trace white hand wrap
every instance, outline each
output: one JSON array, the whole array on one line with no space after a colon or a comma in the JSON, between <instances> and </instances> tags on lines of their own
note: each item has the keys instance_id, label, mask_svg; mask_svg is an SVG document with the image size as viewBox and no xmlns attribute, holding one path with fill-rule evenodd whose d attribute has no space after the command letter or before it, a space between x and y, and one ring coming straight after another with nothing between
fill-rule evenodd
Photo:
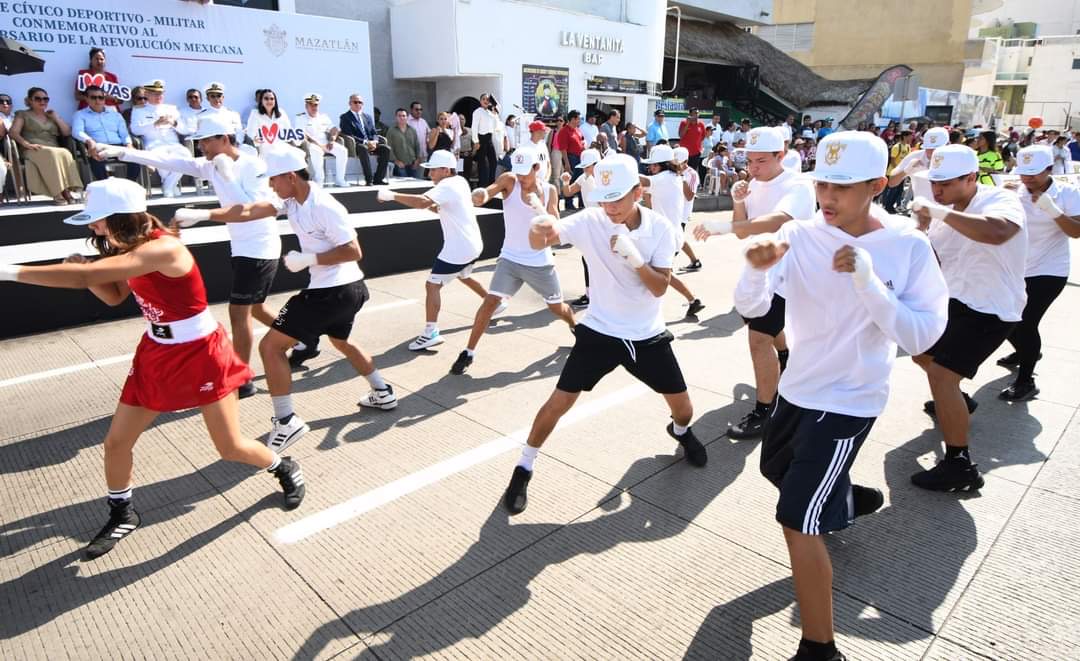
<instances>
[{"instance_id":1,"label":"white hand wrap","mask_svg":"<svg viewBox=\"0 0 1080 661\"><path fill-rule=\"evenodd\" d=\"M872 259L869 253L863 248L854 247L855 257L855 269L852 275L853 282L857 290L865 290L869 285L871 280L874 276Z\"/></svg>"},{"instance_id":2,"label":"white hand wrap","mask_svg":"<svg viewBox=\"0 0 1080 661\"><path fill-rule=\"evenodd\" d=\"M377 199L381 202L390 202L395 200L395 194L391 189L382 188L377 193Z\"/></svg>"},{"instance_id":3,"label":"white hand wrap","mask_svg":"<svg viewBox=\"0 0 1080 661\"><path fill-rule=\"evenodd\" d=\"M922 196L918 196L912 202L912 208L917 212L925 209L933 219L942 220L952 210L948 207L937 203Z\"/></svg>"},{"instance_id":4,"label":"white hand wrap","mask_svg":"<svg viewBox=\"0 0 1080 661\"><path fill-rule=\"evenodd\" d=\"M284 263L287 269L292 272L298 272L317 264L317 254L303 253L293 250L288 252L284 257Z\"/></svg>"},{"instance_id":5,"label":"white hand wrap","mask_svg":"<svg viewBox=\"0 0 1080 661\"><path fill-rule=\"evenodd\" d=\"M749 184L745 181L737 181L731 188L731 194L734 202L743 202L748 196L750 191L749 188Z\"/></svg>"},{"instance_id":6,"label":"white hand wrap","mask_svg":"<svg viewBox=\"0 0 1080 661\"><path fill-rule=\"evenodd\" d=\"M479 194L482 198L481 205L486 204L489 200L489 195L486 188L477 188L472 191L472 195L474 198Z\"/></svg>"},{"instance_id":7,"label":"white hand wrap","mask_svg":"<svg viewBox=\"0 0 1080 661\"><path fill-rule=\"evenodd\" d=\"M645 263L643 257L631 238L628 234L619 234L617 237L613 247L615 253L622 257L635 269L641 268Z\"/></svg>"},{"instance_id":8,"label":"white hand wrap","mask_svg":"<svg viewBox=\"0 0 1080 661\"><path fill-rule=\"evenodd\" d=\"M545 213L533 217L531 221L531 225L535 225L544 222L556 223L558 220L556 217Z\"/></svg>"},{"instance_id":9,"label":"white hand wrap","mask_svg":"<svg viewBox=\"0 0 1080 661\"><path fill-rule=\"evenodd\" d=\"M203 221L208 221L210 218L211 210L207 209L179 208L174 214L174 218L180 227L189 227Z\"/></svg>"},{"instance_id":10,"label":"white hand wrap","mask_svg":"<svg viewBox=\"0 0 1080 661\"><path fill-rule=\"evenodd\" d=\"M21 267L17 265L12 265L0 264L0 281L17 281L19 272L21 271Z\"/></svg>"},{"instance_id":11,"label":"white hand wrap","mask_svg":"<svg viewBox=\"0 0 1080 661\"><path fill-rule=\"evenodd\" d=\"M718 220L717 219L704 221L703 225L712 235L723 235L731 233L733 230L733 223L729 220Z\"/></svg>"},{"instance_id":12,"label":"white hand wrap","mask_svg":"<svg viewBox=\"0 0 1080 661\"><path fill-rule=\"evenodd\" d=\"M1063 211L1048 194L1044 192L1040 196L1035 205L1037 207L1053 219L1063 215Z\"/></svg>"}]
</instances>

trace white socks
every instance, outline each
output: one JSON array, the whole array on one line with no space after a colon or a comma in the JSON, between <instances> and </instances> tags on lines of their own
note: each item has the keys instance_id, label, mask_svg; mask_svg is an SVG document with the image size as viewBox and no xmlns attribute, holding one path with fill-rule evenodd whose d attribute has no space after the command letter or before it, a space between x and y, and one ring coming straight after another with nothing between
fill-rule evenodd
<instances>
[{"instance_id":1,"label":"white socks","mask_svg":"<svg viewBox=\"0 0 1080 661\"><path fill-rule=\"evenodd\" d=\"M387 385L376 368L369 375L364 375L367 380L373 389L378 390L387 390Z\"/></svg>"},{"instance_id":2,"label":"white socks","mask_svg":"<svg viewBox=\"0 0 1080 661\"><path fill-rule=\"evenodd\" d=\"M277 396L271 396L274 412L274 417L279 421L293 414L294 410L290 395Z\"/></svg>"},{"instance_id":3,"label":"white socks","mask_svg":"<svg viewBox=\"0 0 1080 661\"><path fill-rule=\"evenodd\" d=\"M432 337L438 334L438 329L437 322L427 322L425 326L423 333L425 337Z\"/></svg>"},{"instance_id":4,"label":"white socks","mask_svg":"<svg viewBox=\"0 0 1080 661\"><path fill-rule=\"evenodd\" d=\"M272 456L274 457L272 462L265 470L271 473L277 469L281 463L281 458L275 451Z\"/></svg>"},{"instance_id":5,"label":"white socks","mask_svg":"<svg viewBox=\"0 0 1080 661\"><path fill-rule=\"evenodd\" d=\"M676 436L681 436L685 434L689 428L688 426L682 426L673 420L672 422L673 432Z\"/></svg>"},{"instance_id":6,"label":"white socks","mask_svg":"<svg viewBox=\"0 0 1080 661\"><path fill-rule=\"evenodd\" d=\"M132 487L131 486L120 490L108 490L108 501L115 502L130 501L132 497Z\"/></svg>"},{"instance_id":7,"label":"white socks","mask_svg":"<svg viewBox=\"0 0 1080 661\"><path fill-rule=\"evenodd\" d=\"M465 350L466 354L470 357L474 357L475 353L475 350L466 348Z\"/></svg>"},{"instance_id":8,"label":"white socks","mask_svg":"<svg viewBox=\"0 0 1080 661\"><path fill-rule=\"evenodd\" d=\"M517 465L531 472L533 471L533 465L540 449L526 444L523 449Z\"/></svg>"}]
</instances>

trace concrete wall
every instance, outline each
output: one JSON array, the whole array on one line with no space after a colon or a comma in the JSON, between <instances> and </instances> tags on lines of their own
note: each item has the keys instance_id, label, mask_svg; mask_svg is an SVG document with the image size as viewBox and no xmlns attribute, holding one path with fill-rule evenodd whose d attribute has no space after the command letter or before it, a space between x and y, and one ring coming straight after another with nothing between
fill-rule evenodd
<instances>
[{"instance_id":1,"label":"concrete wall","mask_svg":"<svg viewBox=\"0 0 1080 661\"><path fill-rule=\"evenodd\" d=\"M390 0L295 0L295 8L297 13L336 17L366 21L370 26L372 85L374 99L365 104L365 110L372 113L377 105L383 112L383 121L388 125L393 124L393 111L397 106L407 107L412 100L420 100L425 106L425 117L431 122L435 115L428 111L436 105L434 83L411 80L396 80L393 75L393 54L390 43L390 6L397 3ZM339 114L347 109L347 99L333 100L328 98L324 103L326 112ZM400 52L423 51L423 42L415 42L394 46ZM341 72L342 77L348 77L350 72Z\"/></svg>"},{"instance_id":2,"label":"concrete wall","mask_svg":"<svg viewBox=\"0 0 1080 661\"><path fill-rule=\"evenodd\" d=\"M862 0L855 4L849 0L775 0L774 24L809 22L816 23L812 50L790 54L825 77L836 79L873 77L889 66L902 63L911 66L920 76L922 86L960 91L963 79L965 45L971 18L972 0L910 0L900 3L889 0Z\"/></svg>"},{"instance_id":3,"label":"concrete wall","mask_svg":"<svg viewBox=\"0 0 1080 661\"><path fill-rule=\"evenodd\" d=\"M1034 49L1034 52L1024 110L1024 116L1041 115L1048 127L1064 128L1070 113L1074 117L1080 114L1080 70L1072 70L1072 60L1080 55L1080 37L1065 43L1045 44Z\"/></svg>"},{"instance_id":4,"label":"concrete wall","mask_svg":"<svg viewBox=\"0 0 1080 661\"><path fill-rule=\"evenodd\" d=\"M1057 35L1073 35L1080 29L1080 0L1003 0L1001 6L995 9L974 15L971 21L969 35L972 39L977 37L980 28L1019 22L1033 22L1038 24L1038 36Z\"/></svg>"}]
</instances>

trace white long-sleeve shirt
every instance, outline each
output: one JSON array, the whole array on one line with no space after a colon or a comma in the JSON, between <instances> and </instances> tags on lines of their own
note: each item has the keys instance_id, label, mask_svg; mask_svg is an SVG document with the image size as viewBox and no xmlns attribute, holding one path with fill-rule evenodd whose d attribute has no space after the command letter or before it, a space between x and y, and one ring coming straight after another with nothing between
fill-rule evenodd
<instances>
[{"instance_id":1,"label":"white long-sleeve shirt","mask_svg":"<svg viewBox=\"0 0 1080 661\"><path fill-rule=\"evenodd\" d=\"M283 208L282 202L269 188L265 165L261 159L241 151L233 163L231 180L226 180L213 164L204 157L187 157L130 149L126 149L120 159L211 181L221 206L225 207L262 201L270 202L279 209ZM259 259L278 259L281 255L281 245L276 221L273 217L239 223L227 223L232 256Z\"/></svg>"},{"instance_id":2,"label":"white long-sleeve shirt","mask_svg":"<svg viewBox=\"0 0 1080 661\"><path fill-rule=\"evenodd\" d=\"M776 240L788 243L791 247L776 267L765 272L747 265L735 289L735 307L746 318L760 317L768 311L777 278L783 279L787 301L785 330L791 355L779 385L780 395L799 407L861 417L876 417L883 411L888 398L890 373L895 360L897 344L911 355L923 353L939 339L947 324L948 290L929 241L908 218L887 215L879 206L871 210L884 227L857 238L827 224L819 212L813 220L788 221L776 234ZM835 253L845 245L864 249L872 257L874 274L865 290L856 289L851 273L838 273L831 267Z\"/></svg>"}]
</instances>

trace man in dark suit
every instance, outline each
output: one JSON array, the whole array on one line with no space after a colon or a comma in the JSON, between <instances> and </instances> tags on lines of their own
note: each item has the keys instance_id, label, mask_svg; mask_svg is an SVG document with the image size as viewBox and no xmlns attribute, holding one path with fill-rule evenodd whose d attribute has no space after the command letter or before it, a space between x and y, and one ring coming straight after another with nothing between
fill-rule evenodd
<instances>
[{"instance_id":1,"label":"man in dark suit","mask_svg":"<svg viewBox=\"0 0 1080 661\"><path fill-rule=\"evenodd\" d=\"M339 127L342 134L352 136L356 141L359 160L364 173L364 177L367 185L383 185L387 183L384 178L391 149L384 142L380 144L371 116L362 112L363 100L359 94L352 94L349 99L349 110L341 114L339 120ZM366 157L369 152L377 155L377 164L374 179L369 159Z\"/></svg>"}]
</instances>

